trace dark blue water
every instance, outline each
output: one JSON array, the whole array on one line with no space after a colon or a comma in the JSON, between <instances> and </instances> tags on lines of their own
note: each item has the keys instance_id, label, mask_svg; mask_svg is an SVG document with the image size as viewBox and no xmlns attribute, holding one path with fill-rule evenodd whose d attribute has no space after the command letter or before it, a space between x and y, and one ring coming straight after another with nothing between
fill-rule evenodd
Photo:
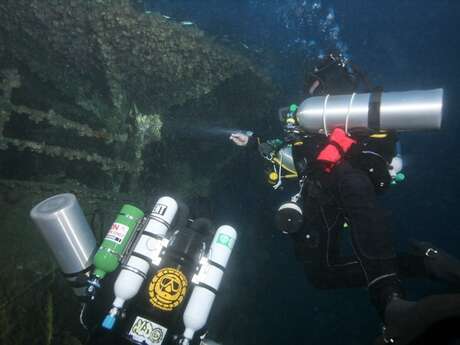
<instances>
[{"instance_id":1,"label":"dark blue water","mask_svg":"<svg viewBox=\"0 0 460 345\"><path fill-rule=\"evenodd\" d=\"M159 11L177 21L190 21L222 42L248 55L268 73L283 91L280 106L287 100L297 100L306 63L332 49L338 50L366 71L371 80L390 91L426 89L443 87L445 91L445 109L442 130L430 133L409 133L401 135L407 180L382 200L393 213L393 225L399 248L404 248L409 238L428 240L460 256L460 226L457 222L460 187L460 115L459 108L460 79L458 23L460 16L460 2L447 0L425 1L386 0L294 1L259 0L245 1L202 0L166 1L147 2L145 9ZM295 261L289 240L276 232L272 226L273 212L286 194L273 192L261 182L263 166L250 157L243 156L245 169L235 170L235 178L220 190L216 198L218 218L236 225L240 232L240 239L219 300L211 320L211 334L232 344L369 344L379 331L379 320L368 302L366 290L319 291L310 286L303 276L301 267ZM432 285L421 282L406 282L410 294L413 298L443 289L443 285ZM266 130L267 124L260 124L259 131Z\"/></svg>"}]
</instances>

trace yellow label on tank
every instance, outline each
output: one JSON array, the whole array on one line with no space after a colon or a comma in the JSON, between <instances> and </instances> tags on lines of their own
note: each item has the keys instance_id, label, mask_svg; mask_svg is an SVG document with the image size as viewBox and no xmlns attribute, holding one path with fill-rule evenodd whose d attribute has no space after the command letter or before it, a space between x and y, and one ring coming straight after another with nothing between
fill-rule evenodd
<instances>
[{"instance_id":1,"label":"yellow label on tank","mask_svg":"<svg viewBox=\"0 0 460 345\"><path fill-rule=\"evenodd\" d=\"M181 271L173 268L164 268L159 270L152 279L149 285L149 301L153 306L166 311L170 311L180 305L184 298L187 291L188 285L187 279Z\"/></svg>"},{"instance_id":2,"label":"yellow label on tank","mask_svg":"<svg viewBox=\"0 0 460 345\"><path fill-rule=\"evenodd\" d=\"M371 138L382 139L387 137L388 135L384 133L380 133L378 134L374 134L370 135Z\"/></svg>"}]
</instances>

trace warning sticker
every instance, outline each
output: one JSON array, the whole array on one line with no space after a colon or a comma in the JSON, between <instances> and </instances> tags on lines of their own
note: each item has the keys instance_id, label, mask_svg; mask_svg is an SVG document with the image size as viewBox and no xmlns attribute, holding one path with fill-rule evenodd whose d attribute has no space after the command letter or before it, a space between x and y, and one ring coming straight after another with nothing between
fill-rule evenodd
<instances>
[{"instance_id":1,"label":"warning sticker","mask_svg":"<svg viewBox=\"0 0 460 345\"><path fill-rule=\"evenodd\" d=\"M173 268L163 268L155 274L149 285L149 301L153 306L166 311L170 311L180 305L184 298L187 291L188 285L187 279L181 271Z\"/></svg>"},{"instance_id":2,"label":"warning sticker","mask_svg":"<svg viewBox=\"0 0 460 345\"><path fill-rule=\"evenodd\" d=\"M217 238L216 242L229 248L232 249L234 243L234 239L231 236L224 234L221 233Z\"/></svg>"},{"instance_id":3,"label":"warning sticker","mask_svg":"<svg viewBox=\"0 0 460 345\"><path fill-rule=\"evenodd\" d=\"M157 214L162 216L166 213L167 207L166 205L162 204L156 204L153 209L152 212L152 213Z\"/></svg>"},{"instance_id":4,"label":"warning sticker","mask_svg":"<svg viewBox=\"0 0 460 345\"><path fill-rule=\"evenodd\" d=\"M123 224L117 223L113 223L110 229L105 238L107 240L108 240L121 244L127 233L129 229L129 227Z\"/></svg>"},{"instance_id":5,"label":"warning sticker","mask_svg":"<svg viewBox=\"0 0 460 345\"><path fill-rule=\"evenodd\" d=\"M135 321L132 326L128 334L132 339L138 342L143 344L154 345L161 345L165 337L167 330L166 328L162 326L144 318L137 316Z\"/></svg>"}]
</instances>

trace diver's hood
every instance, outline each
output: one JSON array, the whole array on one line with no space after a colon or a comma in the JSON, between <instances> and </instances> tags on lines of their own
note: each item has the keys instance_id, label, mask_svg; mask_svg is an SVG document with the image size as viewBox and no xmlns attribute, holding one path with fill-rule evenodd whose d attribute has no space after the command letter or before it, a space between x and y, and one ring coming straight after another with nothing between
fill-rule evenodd
<instances>
[{"instance_id":1,"label":"diver's hood","mask_svg":"<svg viewBox=\"0 0 460 345\"><path fill-rule=\"evenodd\" d=\"M320 96L330 94L338 95L343 94L349 94L355 91L357 84L356 78L347 66L328 57L315 67L312 72L307 74L305 80L305 92L310 96ZM316 80L320 84L314 89L312 94L309 93L311 87Z\"/></svg>"}]
</instances>

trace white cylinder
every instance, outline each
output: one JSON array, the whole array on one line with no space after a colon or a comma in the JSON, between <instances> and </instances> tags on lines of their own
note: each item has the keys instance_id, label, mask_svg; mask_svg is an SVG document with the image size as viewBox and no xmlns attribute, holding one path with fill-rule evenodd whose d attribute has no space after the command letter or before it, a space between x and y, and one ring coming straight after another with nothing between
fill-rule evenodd
<instances>
[{"instance_id":1,"label":"white cylinder","mask_svg":"<svg viewBox=\"0 0 460 345\"><path fill-rule=\"evenodd\" d=\"M53 196L39 203L31 210L30 215L36 226L46 241L64 275L73 288L74 293L79 297L86 298L86 285L85 283L88 278L92 263L92 259L97 248L94 235L79 205L77 198L72 193L66 193Z\"/></svg>"},{"instance_id":2,"label":"white cylinder","mask_svg":"<svg viewBox=\"0 0 460 345\"><path fill-rule=\"evenodd\" d=\"M214 301L215 297L215 293L201 286L195 286L190 298L183 316L184 324L185 326L184 337L190 340L192 339L195 332L201 329L206 325L208 317Z\"/></svg>"},{"instance_id":3,"label":"white cylinder","mask_svg":"<svg viewBox=\"0 0 460 345\"><path fill-rule=\"evenodd\" d=\"M368 128L376 130L388 130L403 131L439 129L441 125L443 102L443 89L436 89L432 90L397 92L383 92L380 99L374 97L372 93L333 96L331 95L308 98L302 102L296 114L299 125L306 131L310 133L329 132L337 127L350 129L357 128Z\"/></svg>"},{"instance_id":4,"label":"white cylinder","mask_svg":"<svg viewBox=\"0 0 460 345\"><path fill-rule=\"evenodd\" d=\"M142 259L134 256L131 256L127 264L121 271L116 280L114 284L114 293L116 297L115 301L113 302L113 306L118 308L122 308L125 301L131 299L136 295L140 288L144 280L149 268L149 263Z\"/></svg>"},{"instance_id":5,"label":"white cylinder","mask_svg":"<svg viewBox=\"0 0 460 345\"><path fill-rule=\"evenodd\" d=\"M194 288L183 315L183 319L185 327L184 338L192 340L194 333L205 326L215 298L215 295L220 285L226 265L234 246L237 237L237 233L233 227L227 225L223 225L217 229L209 250L207 256L207 261L202 265L197 277L198 283Z\"/></svg>"},{"instance_id":6,"label":"white cylinder","mask_svg":"<svg viewBox=\"0 0 460 345\"><path fill-rule=\"evenodd\" d=\"M139 237L135 247L131 254L127 263L123 267L116 280L114 286L115 299L112 306L121 309L126 301L134 297L138 292L148 272L153 259L161 251L161 240L167 232L178 210L178 205L176 201L170 197L165 196L160 198L155 205L149 217L149 220Z\"/></svg>"},{"instance_id":7,"label":"white cylinder","mask_svg":"<svg viewBox=\"0 0 460 345\"><path fill-rule=\"evenodd\" d=\"M209 260L218 264L224 267L226 267L229 258L234 246L235 242L237 238L237 234L234 228L228 225L223 225L218 228L213 239L208 256Z\"/></svg>"},{"instance_id":8,"label":"white cylinder","mask_svg":"<svg viewBox=\"0 0 460 345\"><path fill-rule=\"evenodd\" d=\"M92 231L79 205L77 198L72 193L65 193L53 196L39 203L31 210L30 215L37 228L41 233L51 250L63 273L69 275L76 274L87 269L91 266L91 260L96 248L96 241Z\"/></svg>"},{"instance_id":9,"label":"white cylinder","mask_svg":"<svg viewBox=\"0 0 460 345\"><path fill-rule=\"evenodd\" d=\"M149 217L149 218L155 222L149 221L144 231L161 236L164 236L168 230L176 214L178 209L178 204L172 197L164 196L159 199L155 205Z\"/></svg>"}]
</instances>

